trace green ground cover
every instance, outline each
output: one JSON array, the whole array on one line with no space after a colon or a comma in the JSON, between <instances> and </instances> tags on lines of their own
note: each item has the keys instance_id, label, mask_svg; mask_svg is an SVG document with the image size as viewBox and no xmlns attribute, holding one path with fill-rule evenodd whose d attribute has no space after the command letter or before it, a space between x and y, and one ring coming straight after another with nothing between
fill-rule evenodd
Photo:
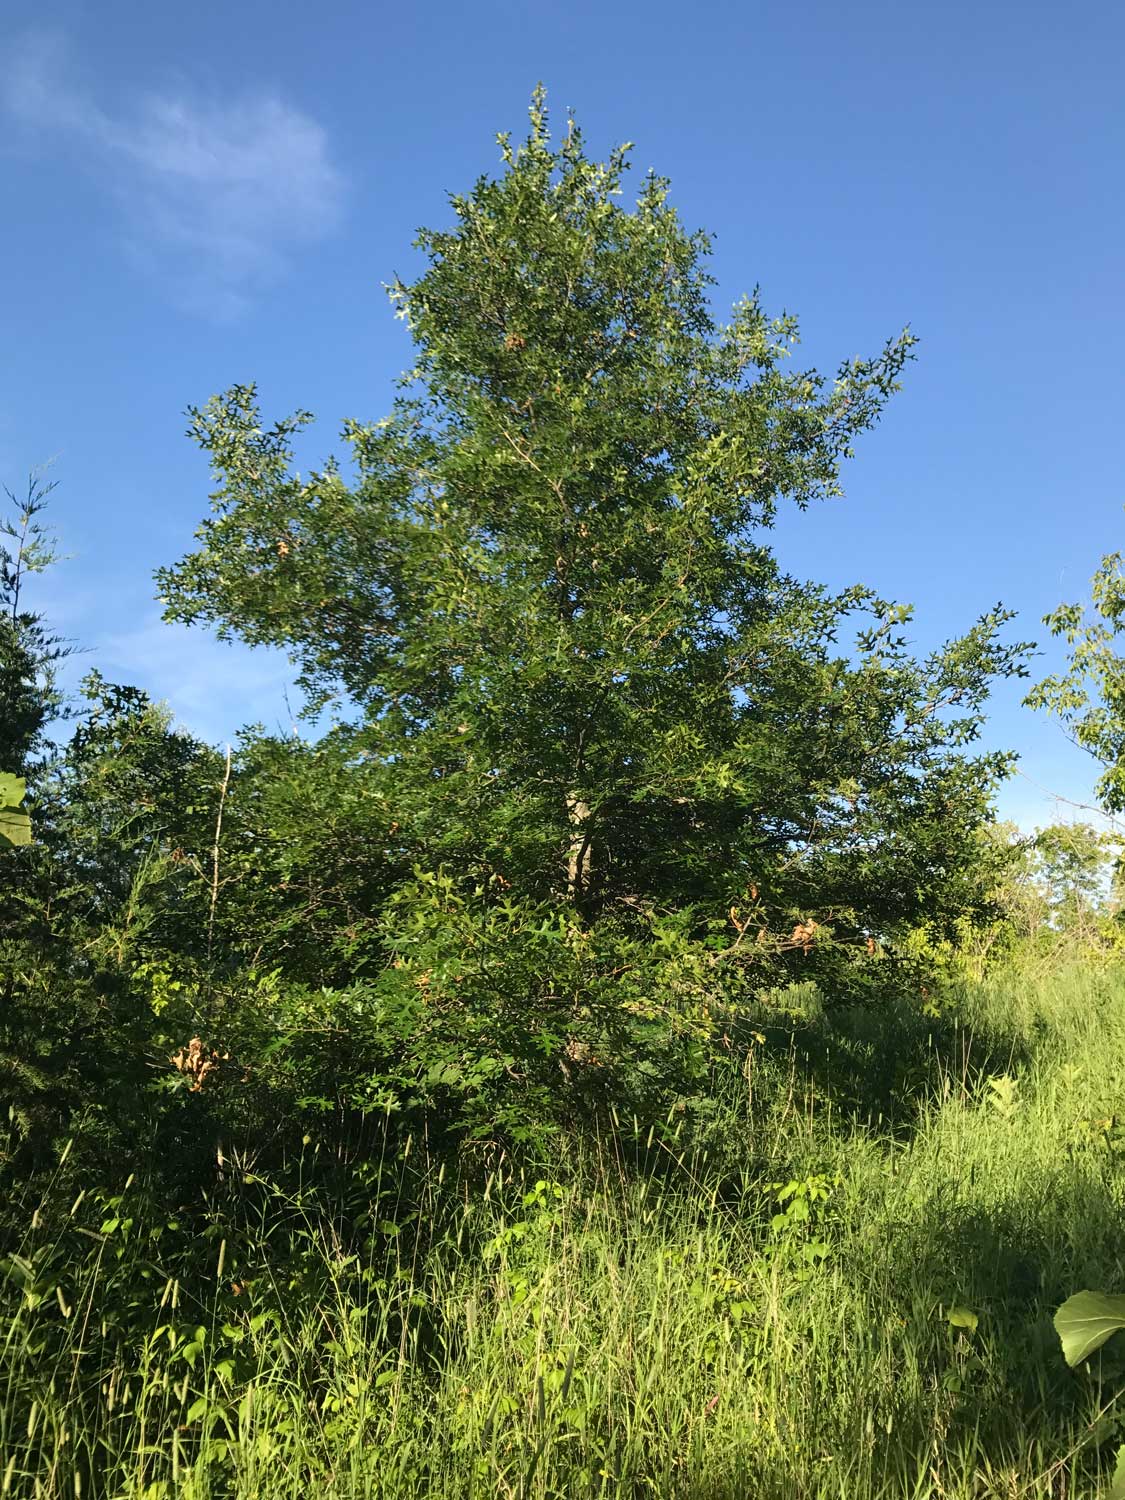
<instances>
[{"instance_id":1,"label":"green ground cover","mask_svg":"<svg viewBox=\"0 0 1125 1500\"><path fill-rule=\"evenodd\" d=\"M596 1496L958 1497L1098 1495L1122 1430L1115 1403L1125 1366L1113 1343L1077 1373L1066 1368L1050 1318L1062 1299L1081 1286L1123 1288L1125 975L1101 965L1030 977L1010 972L975 986L938 1016L900 1005L895 1012L775 1017L747 1065L719 1079L712 1115L684 1155L674 1126L635 1137L627 1123L553 1170L498 1160L471 1183L426 1160L425 1143L369 1174L363 1199L333 1204L289 1173L286 1187L235 1161L185 1247L183 1225L155 1216L138 1180L108 1200L89 1192L71 1208L26 1202L26 1236L6 1267L0 1424L4 1494L48 1496Z\"/></svg>"}]
</instances>

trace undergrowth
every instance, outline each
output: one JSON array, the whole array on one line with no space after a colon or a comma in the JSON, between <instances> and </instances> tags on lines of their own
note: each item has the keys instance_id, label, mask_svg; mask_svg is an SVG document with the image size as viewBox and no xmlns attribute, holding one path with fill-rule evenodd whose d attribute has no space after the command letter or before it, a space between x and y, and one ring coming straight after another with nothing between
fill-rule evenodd
<instances>
[{"instance_id":1,"label":"undergrowth","mask_svg":"<svg viewBox=\"0 0 1125 1500\"><path fill-rule=\"evenodd\" d=\"M441 1164L417 1138L406 1151L324 1167L315 1140L288 1173L258 1172L250 1159L223 1160L208 1200L173 1213L139 1176L106 1191L38 1189L5 1263L0 1381L0 1494L16 1497L388 1497L798 1497L802 1498L1096 1496L1125 1424L1115 1405L1125 1366L1112 1346L1077 1374L1064 1365L1050 1321L1057 1304L1080 1286L1124 1288L1125 977L1089 968L1028 980L1010 974L970 988L953 1008L828 1016L763 1014L750 1057L720 1080L718 1098L648 1131L624 1120L554 1161Z\"/></svg>"}]
</instances>

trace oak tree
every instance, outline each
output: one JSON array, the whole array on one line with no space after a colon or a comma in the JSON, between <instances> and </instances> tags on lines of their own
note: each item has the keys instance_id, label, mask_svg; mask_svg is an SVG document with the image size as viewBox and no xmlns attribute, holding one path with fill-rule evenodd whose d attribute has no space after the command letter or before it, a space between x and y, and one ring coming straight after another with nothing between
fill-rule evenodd
<instances>
[{"instance_id":1,"label":"oak tree","mask_svg":"<svg viewBox=\"0 0 1125 1500\"><path fill-rule=\"evenodd\" d=\"M860 585L837 593L786 575L768 542L779 506L806 508L841 492L840 467L894 392L915 340L907 331L828 376L794 365L796 320L769 316L753 292L721 323L712 312L707 236L682 227L663 178L649 173L632 204L623 198L629 148L592 160L573 120L555 142L539 92L521 145L500 136L502 170L451 201L449 226L420 233L425 270L389 292L415 343L415 361L385 419L344 424L349 459L302 476L293 469L293 442L309 414L263 422L254 386L237 386L191 412L191 433L208 454L218 483L195 551L158 577L168 617L290 652L315 709L335 697L352 709L331 739L381 831L371 950L357 958L418 1055L441 1038L449 1080L518 1080L549 1095L552 1077L605 1079L624 1060L700 1045L731 1007L788 978L818 976L833 994L853 995L909 926L956 922L978 898L972 850L1008 757L972 752L990 682L1023 670L1024 647L1001 639L1008 615L997 606L949 645L916 660L904 634L911 612Z\"/></svg>"}]
</instances>

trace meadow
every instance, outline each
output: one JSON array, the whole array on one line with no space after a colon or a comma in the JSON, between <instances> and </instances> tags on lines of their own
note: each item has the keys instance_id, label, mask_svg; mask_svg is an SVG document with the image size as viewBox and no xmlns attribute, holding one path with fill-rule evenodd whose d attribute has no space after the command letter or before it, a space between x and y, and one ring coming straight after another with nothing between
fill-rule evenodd
<instances>
[{"instance_id":1,"label":"meadow","mask_svg":"<svg viewBox=\"0 0 1125 1500\"><path fill-rule=\"evenodd\" d=\"M25 1201L23 1242L6 1263L0 1417L3 1495L147 1497L668 1496L703 1497L1052 1497L1096 1495L1122 1429L1117 1407L1125 1365L1112 1346L1078 1373L1066 1368L1050 1317L1072 1290L1125 1285L1121 1100L1125 1069L1125 973L1102 962L1033 973L1007 969L927 1006L817 1014L816 994L795 990L791 1012L763 1014L756 1051L717 1082L711 1115L681 1152L676 1124L639 1134L626 1122L569 1158L532 1167L503 1157L463 1179L428 1159L424 1140L367 1172L364 1191L333 1203L289 1171L284 1189L246 1160L229 1161L193 1246L185 1248L178 1223L155 1216L140 1179L109 1197L81 1193L68 1209Z\"/></svg>"}]
</instances>

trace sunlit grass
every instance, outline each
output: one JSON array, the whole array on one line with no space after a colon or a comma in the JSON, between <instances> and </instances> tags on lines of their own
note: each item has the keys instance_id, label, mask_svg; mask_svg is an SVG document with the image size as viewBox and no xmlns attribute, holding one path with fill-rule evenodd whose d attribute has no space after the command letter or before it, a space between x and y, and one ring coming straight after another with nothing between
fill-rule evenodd
<instances>
[{"instance_id":1,"label":"sunlit grass","mask_svg":"<svg viewBox=\"0 0 1125 1500\"><path fill-rule=\"evenodd\" d=\"M1121 1211L1125 1192L1115 1117L1125 1111L1125 982L1113 974L1077 970L1032 981L1000 979L972 990L958 1016L851 1017L769 1028L745 1070L728 1080L701 1147L679 1158L675 1134L612 1132L577 1159L529 1174L503 1162L471 1187L414 1153L371 1174L363 1208L332 1213L310 1191L257 1181L243 1163L209 1217L191 1227L157 1214L136 1182L111 1201L27 1205L27 1235L8 1267L0 1390L0 1493L15 1496L410 1496L959 1497L1093 1496L1120 1440L1114 1398L1125 1377L1112 1345L1096 1370L1067 1369L1049 1320L1056 1305L1078 1286L1125 1288Z\"/></svg>"}]
</instances>

